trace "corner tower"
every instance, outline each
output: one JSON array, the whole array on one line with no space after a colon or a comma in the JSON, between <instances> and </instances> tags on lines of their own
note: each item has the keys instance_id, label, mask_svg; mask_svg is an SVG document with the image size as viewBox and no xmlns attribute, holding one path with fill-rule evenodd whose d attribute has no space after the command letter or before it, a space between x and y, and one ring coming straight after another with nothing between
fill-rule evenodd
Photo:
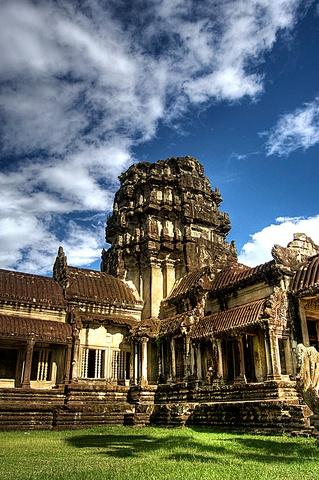
<instances>
[{"instance_id":1,"label":"corner tower","mask_svg":"<svg viewBox=\"0 0 319 480\"><path fill-rule=\"evenodd\" d=\"M158 315L160 303L170 292L175 282L187 273L208 265L217 269L228 262L237 260L235 247L226 242L225 238L230 229L230 222L227 214L219 211L219 205L222 200L218 189L212 190L209 180L205 177L203 167L195 158L187 156L167 159L151 163L146 162L135 164L120 176L120 187L115 196L113 211L107 222L106 231L106 241L112 245L107 251L102 251L102 270L113 275L133 282L145 304L142 317L146 318Z\"/></svg>"}]
</instances>

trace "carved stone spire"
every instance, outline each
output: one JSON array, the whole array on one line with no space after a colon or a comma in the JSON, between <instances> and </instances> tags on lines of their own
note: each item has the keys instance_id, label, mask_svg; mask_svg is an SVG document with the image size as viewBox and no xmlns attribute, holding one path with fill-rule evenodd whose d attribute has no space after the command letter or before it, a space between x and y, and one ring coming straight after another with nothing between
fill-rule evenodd
<instances>
[{"instance_id":1,"label":"carved stone spire","mask_svg":"<svg viewBox=\"0 0 319 480\"><path fill-rule=\"evenodd\" d=\"M65 254L62 246L60 246L58 250L58 254L55 261L53 268L53 278L60 284L63 289L66 289L68 286L68 274L67 276L68 271L67 258Z\"/></svg>"},{"instance_id":2,"label":"carved stone spire","mask_svg":"<svg viewBox=\"0 0 319 480\"><path fill-rule=\"evenodd\" d=\"M132 280L146 304L145 309L151 315L156 315L158 307L151 309L156 296L156 305L169 293L175 281L190 272L207 265L219 268L227 262L237 260L235 247L226 243L225 238L230 229L229 215L220 211L218 207L221 202L221 196L218 188L213 191L201 165L194 157L178 157L159 161L152 164L144 162L133 165L120 176L121 186L115 196L113 212L107 222L106 231L106 240L113 245L109 250L102 253L102 270L128 280ZM149 288L154 292L149 295Z\"/></svg>"}]
</instances>

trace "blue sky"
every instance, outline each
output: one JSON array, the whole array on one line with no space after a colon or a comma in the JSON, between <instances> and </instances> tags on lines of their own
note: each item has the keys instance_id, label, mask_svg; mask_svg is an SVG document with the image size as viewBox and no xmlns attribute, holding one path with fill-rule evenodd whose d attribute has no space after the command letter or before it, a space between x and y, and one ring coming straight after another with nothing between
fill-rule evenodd
<instances>
[{"instance_id":1,"label":"blue sky","mask_svg":"<svg viewBox=\"0 0 319 480\"><path fill-rule=\"evenodd\" d=\"M216 0L201 2L189 0L45 1L1 0L0 5L0 106L1 112L0 135L1 148L0 171L0 267L40 273L50 272L58 246L63 245L72 265L98 267L101 249L104 245L104 223L117 187L117 176L133 162L141 160L154 161L172 156L193 155L202 162L213 187L219 186L224 200L221 208L230 214L232 225L229 240L235 239L242 262L253 265L269 260L273 243L286 244L296 231L303 231L319 242L318 182L319 124L319 2L295 0Z\"/></svg>"}]
</instances>

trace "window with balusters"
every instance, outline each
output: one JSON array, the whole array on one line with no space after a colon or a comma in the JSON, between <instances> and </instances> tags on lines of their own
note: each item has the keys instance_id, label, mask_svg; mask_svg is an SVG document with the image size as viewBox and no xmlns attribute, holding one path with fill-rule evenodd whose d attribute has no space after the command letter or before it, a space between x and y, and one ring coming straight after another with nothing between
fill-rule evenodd
<instances>
[{"instance_id":1,"label":"window with balusters","mask_svg":"<svg viewBox=\"0 0 319 480\"><path fill-rule=\"evenodd\" d=\"M44 349L34 350L33 355L31 373L31 380L36 381L42 382L51 380L52 370L52 360L51 362L52 353L49 349L43 348Z\"/></svg>"},{"instance_id":2,"label":"window with balusters","mask_svg":"<svg viewBox=\"0 0 319 480\"><path fill-rule=\"evenodd\" d=\"M113 382L121 382L129 379L130 363L130 352L123 351L112 349L93 349L84 347L82 351L81 378L102 379L107 379Z\"/></svg>"}]
</instances>

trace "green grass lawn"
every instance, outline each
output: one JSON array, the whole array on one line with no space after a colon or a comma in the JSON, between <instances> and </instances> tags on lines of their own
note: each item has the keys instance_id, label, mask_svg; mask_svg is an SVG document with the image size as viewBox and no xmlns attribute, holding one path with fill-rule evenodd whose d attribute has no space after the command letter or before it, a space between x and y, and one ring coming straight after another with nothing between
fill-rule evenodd
<instances>
[{"instance_id":1,"label":"green grass lawn","mask_svg":"<svg viewBox=\"0 0 319 480\"><path fill-rule=\"evenodd\" d=\"M0 432L0 480L37 480L130 479L160 480L165 479L197 480L212 479L224 480L259 479L319 480L319 448L313 439L285 437L244 435L189 428L181 429L172 429L150 428L136 429L128 427L103 427L99 428L73 431L35 432Z\"/></svg>"}]
</instances>

